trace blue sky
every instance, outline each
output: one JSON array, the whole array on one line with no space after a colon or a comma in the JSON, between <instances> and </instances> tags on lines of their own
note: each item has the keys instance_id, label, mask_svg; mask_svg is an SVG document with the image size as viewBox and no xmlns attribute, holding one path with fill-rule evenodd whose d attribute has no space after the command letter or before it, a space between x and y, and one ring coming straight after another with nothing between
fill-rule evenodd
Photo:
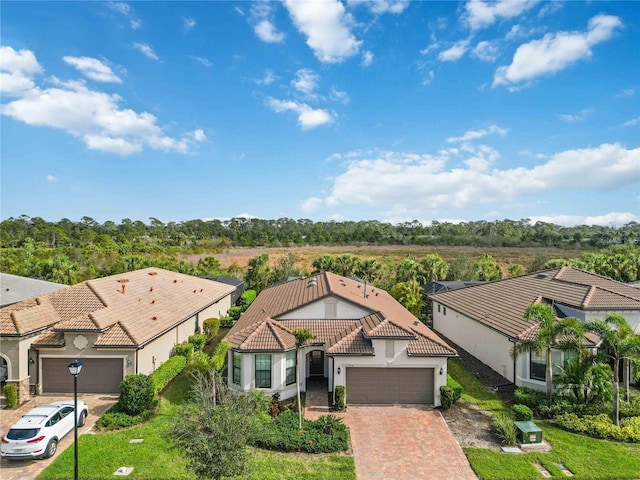
<instances>
[{"instance_id":1,"label":"blue sky","mask_svg":"<svg viewBox=\"0 0 640 480\"><path fill-rule=\"evenodd\" d=\"M38 216L52 221L90 216L99 221L124 219L173 221L244 216L322 220L459 221L531 218L567 225L582 224L623 225L640 217L640 2L492 2L310 1L285 0L281 2L3 2L1 21L1 217Z\"/></svg>"}]
</instances>

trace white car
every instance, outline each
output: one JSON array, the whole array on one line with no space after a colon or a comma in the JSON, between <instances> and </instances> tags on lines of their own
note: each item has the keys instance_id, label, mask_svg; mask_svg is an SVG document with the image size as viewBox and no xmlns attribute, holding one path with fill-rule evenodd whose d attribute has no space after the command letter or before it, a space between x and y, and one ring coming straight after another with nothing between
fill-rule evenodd
<instances>
[{"instance_id":1,"label":"white car","mask_svg":"<svg viewBox=\"0 0 640 480\"><path fill-rule=\"evenodd\" d=\"M12 459L39 458L49 458L55 454L58 442L67 434L74 429L74 419L73 415L74 407L73 401L62 401L51 404L37 406L24 415L12 426L7 434L2 438L0 446L0 453L3 458ZM78 406L77 423L79 428L85 424L88 413L87 405L84 401L78 400Z\"/></svg>"}]
</instances>

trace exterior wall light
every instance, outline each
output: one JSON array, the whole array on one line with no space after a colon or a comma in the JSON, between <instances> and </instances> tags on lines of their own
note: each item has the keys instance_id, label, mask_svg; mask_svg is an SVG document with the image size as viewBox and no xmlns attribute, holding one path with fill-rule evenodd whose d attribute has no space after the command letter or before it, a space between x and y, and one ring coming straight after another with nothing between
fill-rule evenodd
<instances>
[{"instance_id":1,"label":"exterior wall light","mask_svg":"<svg viewBox=\"0 0 640 480\"><path fill-rule=\"evenodd\" d=\"M441 365L439 372L440 375L443 375L444 371L443 367Z\"/></svg>"},{"instance_id":2,"label":"exterior wall light","mask_svg":"<svg viewBox=\"0 0 640 480\"><path fill-rule=\"evenodd\" d=\"M341 374L341 368L339 365L337 368L337 374Z\"/></svg>"}]
</instances>

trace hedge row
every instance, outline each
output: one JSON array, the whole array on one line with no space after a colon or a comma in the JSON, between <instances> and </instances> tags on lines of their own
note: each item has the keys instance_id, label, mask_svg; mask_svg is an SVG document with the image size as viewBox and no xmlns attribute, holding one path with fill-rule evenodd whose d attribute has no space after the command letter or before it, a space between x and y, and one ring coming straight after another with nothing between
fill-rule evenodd
<instances>
[{"instance_id":1,"label":"hedge row","mask_svg":"<svg viewBox=\"0 0 640 480\"><path fill-rule=\"evenodd\" d=\"M166 361L154 372L149 376L154 386L154 393L157 394L163 390L173 378L175 378L185 367L187 359L184 356L178 355L170 358Z\"/></svg>"},{"instance_id":2,"label":"hedge row","mask_svg":"<svg viewBox=\"0 0 640 480\"><path fill-rule=\"evenodd\" d=\"M574 432L584 433L591 436L625 442L640 442L640 417L632 417L624 419L620 421L620 426L616 426L608 415L604 414L596 415L588 415L581 418L572 413L557 416L554 420L558 426Z\"/></svg>"}]
</instances>

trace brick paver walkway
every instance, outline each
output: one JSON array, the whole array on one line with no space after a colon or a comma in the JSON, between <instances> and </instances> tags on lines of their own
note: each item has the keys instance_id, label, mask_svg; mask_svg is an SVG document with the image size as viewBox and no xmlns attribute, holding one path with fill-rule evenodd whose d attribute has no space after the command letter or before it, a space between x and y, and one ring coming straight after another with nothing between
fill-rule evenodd
<instances>
[{"instance_id":1,"label":"brick paver walkway","mask_svg":"<svg viewBox=\"0 0 640 480\"><path fill-rule=\"evenodd\" d=\"M423 406L351 406L347 408L345 422L349 427L356 468L357 480L478 480L461 449L439 411Z\"/></svg>"},{"instance_id":2,"label":"brick paver walkway","mask_svg":"<svg viewBox=\"0 0 640 480\"><path fill-rule=\"evenodd\" d=\"M0 459L0 480L24 480L35 479L45 467L52 463L62 451L73 444L74 434L70 431L59 444L57 452L51 459L33 460L12 460ZM63 400L73 400L73 396L40 395L33 398L28 402L15 409L8 410L4 409L0 410L0 435L4 436L12 425L23 415L36 406ZM109 408L117 402L119 396L105 395L96 395L80 394L77 399L86 401L89 409L89 414L86 425L78 430L79 435L90 431L100 416ZM81 467L81 448L79 454L79 466L80 476L82 476Z\"/></svg>"},{"instance_id":3,"label":"brick paver walkway","mask_svg":"<svg viewBox=\"0 0 640 480\"><path fill-rule=\"evenodd\" d=\"M310 420L315 420L322 415L327 415L331 413L329 408L327 379L321 378L308 378L306 381L305 405L304 418Z\"/></svg>"}]
</instances>

